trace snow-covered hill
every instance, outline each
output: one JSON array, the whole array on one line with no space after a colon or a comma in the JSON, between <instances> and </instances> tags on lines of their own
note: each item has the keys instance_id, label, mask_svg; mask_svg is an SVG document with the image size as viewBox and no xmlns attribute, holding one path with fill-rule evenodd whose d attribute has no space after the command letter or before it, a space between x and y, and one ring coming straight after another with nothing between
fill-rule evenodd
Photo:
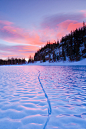
<instances>
[{"instance_id":1,"label":"snow-covered hill","mask_svg":"<svg viewBox=\"0 0 86 129\"><path fill-rule=\"evenodd\" d=\"M67 34L64 38L63 36L60 42L58 41L51 44L49 41L43 48L42 48L36 52L34 57L34 61L46 62L47 61L51 63L54 62L60 62L64 61L74 63L74 61L79 61L86 58L86 26L82 26L84 27L77 29L73 32L71 32L68 36Z\"/></svg>"}]
</instances>

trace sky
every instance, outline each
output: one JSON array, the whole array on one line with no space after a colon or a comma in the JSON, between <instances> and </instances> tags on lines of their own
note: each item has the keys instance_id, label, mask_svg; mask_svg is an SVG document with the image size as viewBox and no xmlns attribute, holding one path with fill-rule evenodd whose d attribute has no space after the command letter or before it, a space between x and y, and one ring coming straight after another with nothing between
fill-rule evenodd
<instances>
[{"instance_id":1,"label":"sky","mask_svg":"<svg viewBox=\"0 0 86 129\"><path fill-rule=\"evenodd\" d=\"M31 56L34 57L35 52L39 50L42 47L47 44L48 40L49 41L52 43L56 41L61 39L62 36L64 36L77 28L79 28L83 26L83 21L86 22L86 0L0 0L0 59L17 58L23 58L27 59Z\"/></svg>"}]
</instances>

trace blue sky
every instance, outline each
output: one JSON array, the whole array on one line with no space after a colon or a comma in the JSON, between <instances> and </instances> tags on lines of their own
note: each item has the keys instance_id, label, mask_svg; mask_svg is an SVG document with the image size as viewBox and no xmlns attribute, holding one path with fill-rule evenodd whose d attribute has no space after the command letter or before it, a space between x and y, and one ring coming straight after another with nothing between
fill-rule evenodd
<instances>
[{"instance_id":1,"label":"blue sky","mask_svg":"<svg viewBox=\"0 0 86 129\"><path fill-rule=\"evenodd\" d=\"M43 46L49 41L54 42L52 41L61 39L61 37L69 33L70 33L70 31L80 27L82 26L83 21L86 21L86 0L0 0L0 58L1 58L5 59L9 57L10 58L14 57L15 58L27 58L31 55L32 56L34 56L34 54L39 48Z\"/></svg>"}]
</instances>

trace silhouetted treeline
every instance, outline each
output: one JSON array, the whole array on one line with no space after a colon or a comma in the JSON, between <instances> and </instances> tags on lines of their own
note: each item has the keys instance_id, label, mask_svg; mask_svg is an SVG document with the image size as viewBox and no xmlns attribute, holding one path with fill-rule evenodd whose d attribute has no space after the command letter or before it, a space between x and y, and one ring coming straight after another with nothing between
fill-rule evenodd
<instances>
[{"instance_id":1,"label":"silhouetted treeline","mask_svg":"<svg viewBox=\"0 0 86 129\"><path fill-rule=\"evenodd\" d=\"M29 63L34 63L34 59L30 56L28 62Z\"/></svg>"},{"instance_id":2,"label":"silhouetted treeline","mask_svg":"<svg viewBox=\"0 0 86 129\"><path fill-rule=\"evenodd\" d=\"M20 59L14 58L16 59L12 58L11 59L7 59L7 60L0 59L0 65L10 65L21 64L25 64L26 60L24 58L22 59L18 58Z\"/></svg>"},{"instance_id":3,"label":"silhouetted treeline","mask_svg":"<svg viewBox=\"0 0 86 129\"><path fill-rule=\"evenodd\" d=\"M49 62L52 61L57 61L61 60L66 61L66 60L73 61L78 61L82 58L86 58L86 27L84 21L83 23L83 27L78 29L77 29L69 34L63 37L62 38L60 42L58 41L51 44L50 42L46 42L48 43L42 48L35 53L34 60L37 61L41 61L46 62L44 61L49 60Z\"/></svg>"}]
</instances>

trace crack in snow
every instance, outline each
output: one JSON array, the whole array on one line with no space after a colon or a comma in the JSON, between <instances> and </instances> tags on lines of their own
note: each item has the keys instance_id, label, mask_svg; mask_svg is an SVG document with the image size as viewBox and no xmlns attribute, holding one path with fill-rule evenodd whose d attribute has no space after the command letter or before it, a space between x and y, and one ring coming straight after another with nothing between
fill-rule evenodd
<instances>
[{"instance_id":1,"label":"crack in snow","mask_svg":"<svg viewBox=\"0 0 86 129\"><path fill-rule=\"evenodd\" d=\"M52 112L51 107L50 101L47 94L46 93L44 88L41 82L40 77L40 71L38 69L39 76L38 74L38 79L41 87L44 93L47 100L48 106L48 117L44 126L43 129L45 129L50 118L51 112Z\"/></svg>"}]
</instances>

